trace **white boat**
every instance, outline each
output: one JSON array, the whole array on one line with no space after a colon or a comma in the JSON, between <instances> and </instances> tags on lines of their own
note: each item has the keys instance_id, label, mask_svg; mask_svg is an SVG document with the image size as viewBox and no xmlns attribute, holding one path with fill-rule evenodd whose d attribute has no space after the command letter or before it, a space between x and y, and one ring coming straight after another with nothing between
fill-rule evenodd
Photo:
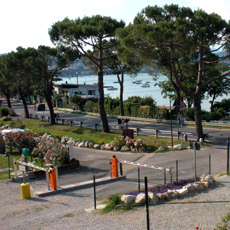
<instances>
[{"instance_id":1,"label":"white boat","mask_svg":"<svg viewBox=\"0 0 230 230\"><path fill-rule=\"evenodd\" d=\"M142 80L133 80L132 83L139 84L143 83L142 82Z\"/></svg>"},{"instance_id":2,"label":"white boat","mask_svg":"<svg viewBox=\"0 0 230 230\"><path fill-rule=\"evenodd\" d=\"M149 87L151 86L147 83L144 83L144 85L143 83L141 87Z\"/></svg>"},{"instance_id":3,"label":"white boat","mask_svg":"<svg viewBox=\"0 0 230 230\"><path fill-rule=\"evenodd\" d=\"M108 87L107 90L114 91L114 90L118 90L119 89L112 86L110 87Z\"/></svg>"}]
</instances>

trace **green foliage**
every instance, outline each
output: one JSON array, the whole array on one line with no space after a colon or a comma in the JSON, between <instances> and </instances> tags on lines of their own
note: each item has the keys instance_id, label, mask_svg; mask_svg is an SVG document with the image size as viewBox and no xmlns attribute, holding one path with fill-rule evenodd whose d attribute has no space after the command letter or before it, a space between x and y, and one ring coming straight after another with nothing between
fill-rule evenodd
<instances>
[{"instance_id":1,"label":"green foliage","mask_svg":"<svg viewBox=\"0 0 230 230\"><path fill-rule=\"evenodd\" d=\"M91 101L93 100L87 100L85 104L85 108L86 112L89 112L98 113L98 103L96 102Z\"/></svg>"},{"instance_id":2,"label":"green foliage","mask_svg":"<svg viewBox=\"0 0 230 230\"><path fill-rule=\"evenodd\" d=\"M210 120L218 120L226 117L227 113L226 112L223 108L214 108L212 112L210 114Z\"/></svg>"},{"instance_id":3,"label":"green foliage","mask_svg":"<svg viewBox=\"0 0 230 230\"><path fill-rule=\"evenodd\" d=\"M188 108L185 112L185 120L190 121L194 121L195 120L194 113L194 108Z\"/></svg>"},{"instance_id":4,"label":"green foliage","mask_svg":"<svg viewBox=\"0 0 230 230\"><path fill-rule=\"evenodd\" d=\"M128 97L127 102L131 102L135 104L144 105L146 105L151 106L156 104L156 103L152 97L145 97L143 98L139 96L130 96L132 97Z\"/></svg>"},{"instance_id":5,"label":"green foliage","mask_svg":"<svg viewBox=\"0 0 230 230\"><path fill-rule=\"evenodd\" d=\"M0 115L1 117L6 116L10 115L9 114L9 109L8 108L0 107Z\"/></svg>"},{"instance_id":6,"label":"green foliage","mask_svg":"<svg viewBox=\"0 0 230 230\"><path fill-rule=\"evenodd\" d=\"M114 209L117 209L119 205L122 205L122 202L118 194L113 194L111 197L109 202L103 210L102 208L102 214L109 212Z\"/></svg>"},{"instance_id":7,"label":"green foliage","mask_svg":"<svg viewBox=\"0 0 230 230\"><path fill-rule=\"evenodd\" d=\"M9 123L9 127L12 128L17 128L24 129L25 128L25 124L23 124L21 120L16 120L18 121L13 121Z\"/></svg>"},{"instance_id":8,"label":"green foliage","mask_svg":"<svg viewBox=\"0 0 230 230\"><path fill-rule=\"evenodd\" d=\"M74 104L79 108L80 107L80 103L82 99L82 97L77 95L75 95L70 98L70 102L72 102Z\"/></svg>"},{"instance_id":9,"label":"green foliage","mask_svg":"<svg viewBox=\"0 0 230 230\"><path fill-rule=\"evenodd\" d=\"M226 230L230 229L230 214L229 212L226 216L221 219L221 221L216 227L217 230Z\"/></svg>"},{"instance_id":10,"label":"green foliage","mask_svg":"<svg viewBox=\"0 0 230 230\"><path fill-rule=\"evenodd\" d=\"M230 113L230 99L225 99L227 98L223 99L223 100L219 102L215 102L212 109L213 110L217 108L221 108L227 112L228 113Z\"/></svg>"}]
</instances>

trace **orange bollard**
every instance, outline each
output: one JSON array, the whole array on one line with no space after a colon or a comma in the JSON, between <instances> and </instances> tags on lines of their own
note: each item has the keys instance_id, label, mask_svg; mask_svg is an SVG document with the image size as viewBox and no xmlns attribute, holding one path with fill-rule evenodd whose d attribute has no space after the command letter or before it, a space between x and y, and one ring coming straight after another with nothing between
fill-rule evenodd
<instances>
[{"instance_id":1,"label":"orange bollard","mask_svg":"<svg viewBox=\"0 0 230 230\"><path fill-rule=\"evenodd\" d=\"M118 160L115 155L113 155L112 162L112 168L111 166L112 169L111 175L112 174L111 176L114 177L118 177Z\"/></svg>"},{"instance_id":2,"label":"orange bollard","mask_svg":"<svg viewBox=\"0 0 230 230\"><path fill-rule=\"evenodd\" d=\"M51 168L49 169L50 177L50 186L51 190L57 190L56 174L56 172L55 167L54 169L51 165Z\"/></svg>"}]
</instances>

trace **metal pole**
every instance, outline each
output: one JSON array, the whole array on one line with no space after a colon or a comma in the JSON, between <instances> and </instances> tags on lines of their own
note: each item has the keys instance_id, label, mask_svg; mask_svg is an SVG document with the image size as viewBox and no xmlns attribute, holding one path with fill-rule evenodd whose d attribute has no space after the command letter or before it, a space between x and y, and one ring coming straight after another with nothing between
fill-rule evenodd
<instances>
[{"instance_id":1,"label":"metal pole","mask_svg":"<svg viewBox=\"0 0 230 230\"><path fill-rule=\"evenodd\" d=\"M183 124L181 122L181 148L183 148Z\"/></svg>"},{"instance_id":2,"label":"metal pole","mask_svg":"<svg viewBox=\"0 0 230 230\"><path fill-rule=\"evenodd\" d=\"M93 175L93 179L94 189L94 209L96 209L96 186L95 179L95 175Z\"/></svg>"},{"instance_id":3,"label":"metal pole","mask_svg":"<svg viewBox=\"0 0 230 230\"><path fill-rule=\"evenodd\" d=\"M196 142L193 142L194 154L194 161L195 175L195 181L197 177L196 172Z\"/></svg>"},{"instance_id":4,"label":"metal pole","mask_svg":"<svg viewBox=\"0 0 230 230\"><path fill-rule=\"evenodd\" d=\"M172 182L172 167L169 168L170 178L170 182Z\"/></svg>"},{"instance_id":5,"label":"metal pole","mask_svg":"<svg viewBox=\"0 0 230 230\"><path fill-rule=\"evenodd\" d=\"M227 139L227 175L229 172L229 136Z\"/></svg>"},{"instance_id":6,"label":"metal pole","mask_svg":"<svg viewBox=\"0 0 230 230\"><path fill-rule=\"evenodd\" d=\"M166 168L164 168L163 172L164 170L164 184L166 184Z\"/></svg>"},{"instance_id":7,"label":"metal pole","mask_svg":"<svg viewBox=\"0 0 230 230\"><path fill-rule=\"evenodd\" d=\"M171 103L171 97L170 100L170 114L171 128L171 145L173 149L173 135L172 122L172 116Z\"/></svg>"},{"instance_id":8,"label":"metal pole","mask_svg":"<svg viewBox=\"0 0 230 230\"><path fill-rule=\"evenodd\" d=\"M147 226L147 230L151 229L150 228L149 219L149 211L148 196L148 184L147 177L145 177L145 190L146 204L146 216Z\"/></svg>"},{"instance_id":9,"label":"metal pole","mask_svg":"<svg viewBox=\"0 0 230 230\"><path fill-rule=\"evenodd\" d=\"M138 190L140 193L140 168L138 166Z\"/></svg>"},{"instance_id":10,"label":"metal pole","mask_svg":"<svg viewBox=\"0 0 230 230\"><path fill-rule=\"evenodd\" d=\"M122 177L123 173L123 166L121 162L120 162L119 166L120 164L120 174Z\"/></svg>"},{"instance_id":11,"label":"metal pole","mask_svg":"<svg viewBox=\"0 0 230 230\"><path fill-rule=\"evenodd\" d=\"M211 175L211 155L209 155L209 175Z\"/></svg>"},{"instance_id":12,"label":"metal pole","mask_svg":"<svg viewBox=\"0 0 230 230\"><path fill-rule=\"evenodd\" d=\"M8 176L10 180L10 155L8 153Z\"/></svg>"},{"instance_id":13,"label":"metal pole","mask_svg":"<svg viewBox=\"0 0 230 230\"><path fill-rule=\"evenodd\" d=\"M178 160L176 160L176 182L178 182Z\"/></svg>"}]
</instances>

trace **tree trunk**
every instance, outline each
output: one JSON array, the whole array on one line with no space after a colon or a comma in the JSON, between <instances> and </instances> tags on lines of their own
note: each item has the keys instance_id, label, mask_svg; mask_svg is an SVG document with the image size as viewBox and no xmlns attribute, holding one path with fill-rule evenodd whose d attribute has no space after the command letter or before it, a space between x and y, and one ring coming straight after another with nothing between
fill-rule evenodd
<instances>
[{"instance_id":1,"label":"tree trunk","mask_svg":"<svg viewBox=\"0 0 230 230\"><path fill-rule=\"evenodd\" d=\"M22 99L22 101L24 108L25 114L25 118L29 118L30 117L29 114L27 103L25 99L25 97L20 98Z\"/></svg>"},{"instance_id":2,"label":"tree trunk","mask_svg":"<svg viewBox=\"0 0 230 230\"><path fill-rule=\"evenodd\" d=\"M19 85L18 90L18 92L21 98L24 108L25 113L24 116L25 118L29 118L30 117L29 114L27 103L24 95Z\"/></svg>"},{"instance_id":3,"label":"tree trunk","mask_svg":"<svg viewBox=\"0 0 230 230\"><path fill-rule=\"evenodd\" d=\"M10 98L10 93L9 88L4 89L6 90L2 89L2 91L6 98L8 106L8 108L12 108Z\"/></svg>"},{"instance_id":4,"label":"tree trunk","mask_svg":"<svg viewBox=\"0 0 230 230\"><path fill-rule=\"evenodd\" d=\"M52 101L52 94L50 93L46 93L45 96L47 104L49 108L50 114L50 123L51 125L56 124L54 111Z\"/></svg>"},{"instance_id":5,"label":"tree trunk","mask_svg":"<svg viewBox=\"0 0 230 230\"><path fill-rule=\"evenodd\" d=\"M201 97L198 95L196 95L193 101L194 107L194 112L196 128L196 138L198 142L200 138L203 138L203 132L202 121L201 104Z\"/></svg>"},{"instance_id":6,"label":"tree trunk","mask_svg":"<svg viewBox=\"0 0 230 230\"><path fill-rule=\"evenodd\" d=\"M103 73L104 72L100 71L98 73L98 88L99 92L98 105L99 112L102 124L102 131L104 132L108 132L110 131L109 128L108 122L107 115L105 111L104 104L104 96L103 79Z\"/></svg>"},{"instance_id":7,"label":"tree trunk","mask_svg":"<svg viewBox=\"0 0 230 230\"><path fill-rule=\"evenodd\" d=\"M120 115L123 116L124 116L124 112L123 99L124 85L124 74L122 71L121 75L122 73L122 80L120 82L120 102L119 100L120 108Z\"/></svg>"}]
</instances>

